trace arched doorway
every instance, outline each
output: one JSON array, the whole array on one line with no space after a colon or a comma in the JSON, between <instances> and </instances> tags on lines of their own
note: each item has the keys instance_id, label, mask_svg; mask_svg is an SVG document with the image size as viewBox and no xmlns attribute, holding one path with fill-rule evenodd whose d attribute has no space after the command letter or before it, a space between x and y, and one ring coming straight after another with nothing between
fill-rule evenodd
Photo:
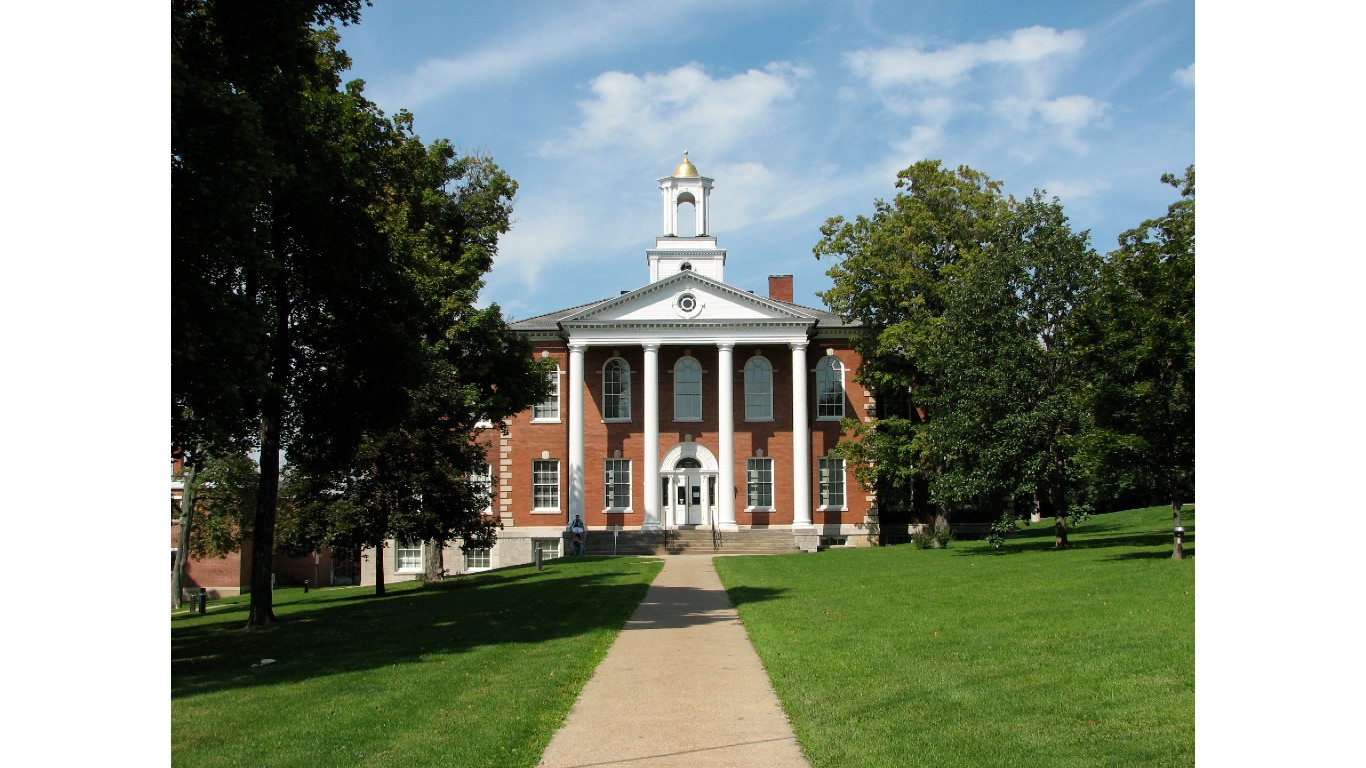
<instances>
[{"instance_id":1,"label":"arched doorway","mask_svg":"<svg viewBox=\"0 0 1366 768\"><path fill-rule=\"evenodd\" d=\"M706 448L690 441L678 445L668 452L661 463L662 512L665 523L674 526L712 526L716 519L717 477L718 473L715 459Z\"/></svg>"}]
</instances>

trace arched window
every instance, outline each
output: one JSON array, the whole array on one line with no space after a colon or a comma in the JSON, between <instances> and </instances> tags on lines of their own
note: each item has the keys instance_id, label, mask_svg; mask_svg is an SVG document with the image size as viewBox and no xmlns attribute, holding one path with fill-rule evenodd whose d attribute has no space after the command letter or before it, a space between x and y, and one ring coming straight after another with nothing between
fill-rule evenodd
<instances>
[{"instance_id":1,"label":"arched window","mask_svg":"<svg viewBox=\"0 0 1366 768\"><path fill-rule=\"evenodd\" d=\"M772 366L764 357L754 356L745 365L744 376L745 420L773 420L772 402Z\"/></svg>"},{"instance_id":2,"label":"arched window","mask_svg":"<svg viewBox=\"0 0 1366 768\"><path fill-rule=\"evenodd\" d=\"M697 360L691 357L684 357L674 366L674 391L675 421L700 421L702 417L702 370Z\"/></svg>"},{"instance_id":3,"label":"arched window","mask_svg":"<svg viewBox=\"0 0 1366 768\"><path fill-rule=\"evenodd\" d=\"M615 357L607 362L603 370L603 416L604 420L629 421L631 416L630 367L623 358Z\"/></svg>"},{"instance_id":4,"label":"arched window","mask_svg":"<svg viewBox=\"0 0 1366 768\"><path fill-rule=\"evenodd\" d=\"M817 419L839 419L844 417L844 396L843 366L835 356L825 356L816 366Z\"/></svg>"}]
</instances>

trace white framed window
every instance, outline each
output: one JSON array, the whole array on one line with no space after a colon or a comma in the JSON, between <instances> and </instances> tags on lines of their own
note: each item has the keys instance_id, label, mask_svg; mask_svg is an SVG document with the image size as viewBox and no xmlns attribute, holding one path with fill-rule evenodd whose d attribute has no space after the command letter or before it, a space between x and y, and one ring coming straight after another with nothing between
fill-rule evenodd
<instances>
[{"instance_id":1,"label":"white framed window","mask_svg":"<svg viewBox=\"0 0 1366 768\"><path fill-rule=\"evenodd\" d=\"M747 506L751 508L773 508L773 459L769 457L747 458Z\"/></svg>"},{"instance_id":2,"label":"white framed window","mask_svg":"<svg viewBox=\"0 0 1366 768\"><path fill-rule=\"evenodd\" d=\"M491 566L490 548L466 548L464 551L464 559L465 571L471 571L488 570Z\"/></svg>"},{"instance_id":3,"label":"white framed window","mask_svg":"<svg viewBox=\"0 0 1366 768\"><path fill-rule=\"evenodd\" d=\"M532 460L532 489L533 511L559 511L559 483L558 460Z\"/></svg>"},{"instance_id":4,"label":"white framed window","mask_svg":"<svg viewBox=\"0 0 1366 768\"><path fill-rule=\"evenodd\" d=\"M744 375L745 418L748 421L758 420L763 421L773 420L772 395L772 367L768 360L760 356L754 356L745 364Z\"/></svg>"},{"instance_id":5,"label":"white framed window","mask_svg":"<svg viewBox=\"0 0 1366 768\"><path fill-rule=\"evenodd\" d=\"M533 406L532 422L560 422L560 414L559 400L560 394L560 371L558 366L555 371L547 374L550 388L550 393L546 400Z\"/></svg>"},{"instance_id":6,"label":"white framed window","mask_svg":"<svg viewBox=\"0 0 1366 768\"><path fill-rule=\"evenodd\" d=\"M631 417L630 367L623 358L615 357L607 362L603 369L603 419L610 421L629 421Z\"/></svg>"},{"instance_id":7,"label":"white framed window","mask_svg":"<svg viewBox=\"0 0 1366 768\"><path fill-rule=\"evenodd\" d=\"M540 551L543 559L549 559L561 557L562 539L558 538L544 538L542 539L533 539L533 545L534 551Z\"/></svg>"},{"instance_id":8,"label":"white framed window","mask_svg":"<svg viewBox=\"0 0 1366 768\"><path fill-rule=\"evenodd\" d=\"M844 417L844 369L839 360L833 356L826 356L821 359L816 368L817 410L817 419L840 419Z\"/></svg>"},{"instance_id":9,"label":"white framed window","mask_svg":"<svg viewBox=\"0 0 1366 768\"><path fill-rule=\"evenodd\" d=\"M395 540L395 571L399 573L418 572L422 571L422 542L409 540Z\"/></svg>"},{"instance_id":10,"label":"white framed window","mask_svg":"<svg viewBox=\"0 0 1366 768\"><path fill-rule=\"evenodd\" d=\"M493 512L493 499L491 465L487 462L483 462L477 470L468 477L475 490L483 493L486 501L482 514L490 516Z\"/></svg>"},{"instance_id":11,"label":"white framed window","mask_svg":"<svg viewBox=\"0 0 1366 768\"><path fill-rule=\"evenodd\" d=\"M700 365L696 359L689 356L680 359L674 367L674 421L700 421L702 417L702 371Z\"/></svg>"},{"instance_id":12,"label":"white framed window","mask_svg":"<svg viewBox=\"0 0 1366 768\"><path fill-rule=\"evenodd\" d=\"M844 509L846 504L845 497L845 459L831 456L818 458L819 486L819 503L821 507L832 509Z\"/></svg>"},{"instance_id":13,"label":"white framed window","mask_svg":"<svg viewBox=\"0 0 1366 768\"><path fill-rule=\"evenodd\" d=\"M604 507L610 509L628 509L631 505L631 463L629 459L612 458L604 461Z\"/></svg>"}]
</instances>

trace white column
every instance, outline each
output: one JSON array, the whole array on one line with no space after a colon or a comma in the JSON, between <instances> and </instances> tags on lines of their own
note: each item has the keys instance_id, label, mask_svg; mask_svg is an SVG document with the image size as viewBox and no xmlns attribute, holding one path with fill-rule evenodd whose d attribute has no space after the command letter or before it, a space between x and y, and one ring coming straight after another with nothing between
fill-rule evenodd
<instances>
[{"instance_id":1,"label":"white column","mask_svg":"<svg viewBox=\"0 0 1366 768\"><path fill-rule=\"evenodd\" d=\"M717 487L718 499L717 504L720 529L730 531L738 530L735 514L734 445L734 421L732 355L734 342L720 342L718 346L718 361L716 375L718 386L719 473Z\"/></svg>"},{"instance_id":2,"label":"white column","mask_svg":"<svg viewBox=\"0 0 1366 768\"><path fill-rule=\"evenodd\" d=\"M661 488L659 468L659 421L658 358L659 344L644 344L644 461L643 466L644 486L644 517L642 529L650 531L661 530Z\"/></svg>"},{"instance_id":3,"label":"white column","mask_svg":"<svg viewBox=\"0 0 1366 768\"><path fill-rule=\"evenodd\" d=\"M571 343L569 347L570 355L569 366L570 372L568 485L569 521L575 516L584 514L584 461L584 385L585 381L584 360L585 345Z\"/></svg>"},{"instance_id":4,"label":"white column","mask_svg":"<svg viewBox=\"0 0 1366 768\"><path fill-rule=\"evenodd\" d=\"M793 529L812 529L810 487L810 438L808 422L806 342L791 343L792 387L793 491L794 518Z\"/></svg>"}]
</instances>

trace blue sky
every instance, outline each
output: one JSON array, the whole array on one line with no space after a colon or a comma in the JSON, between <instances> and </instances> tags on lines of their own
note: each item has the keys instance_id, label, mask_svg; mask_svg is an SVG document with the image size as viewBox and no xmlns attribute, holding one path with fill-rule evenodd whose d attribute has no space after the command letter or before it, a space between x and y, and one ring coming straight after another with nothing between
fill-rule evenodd
<instances>
[{"instance_id":1,"label":"blue sky","mask_svg":"<svg viewBox=\"0 0 1366 768\"><path fill-rule=\"evenodd\" d=\"M727 282L763 293L769 274L794 274L797 302L819 306L829 265L810 253L828 216L870 213L874 199L894 196L895 172L925 157L971 166L1003 181L1008 192L1023 196L1038 187L1061 198L1076 230L1091 230L1094 248L1108 253L1120 232L1162 212L1175 195L1158 177L1194 162L1194 3L1184 0L1109 3L752 1L746 2L532 2L468 3L380 0L341 36L368 94L388 113L407 107L424 139L448 138L462 151L489 154L520 183L511 230L482 295L517 319L614 295L647 282L644 251L661 232L656 180L670 173L686 148L702 174L716 179L711 199L712 233L728 251Z\"/></svg>"}]
</instances>

